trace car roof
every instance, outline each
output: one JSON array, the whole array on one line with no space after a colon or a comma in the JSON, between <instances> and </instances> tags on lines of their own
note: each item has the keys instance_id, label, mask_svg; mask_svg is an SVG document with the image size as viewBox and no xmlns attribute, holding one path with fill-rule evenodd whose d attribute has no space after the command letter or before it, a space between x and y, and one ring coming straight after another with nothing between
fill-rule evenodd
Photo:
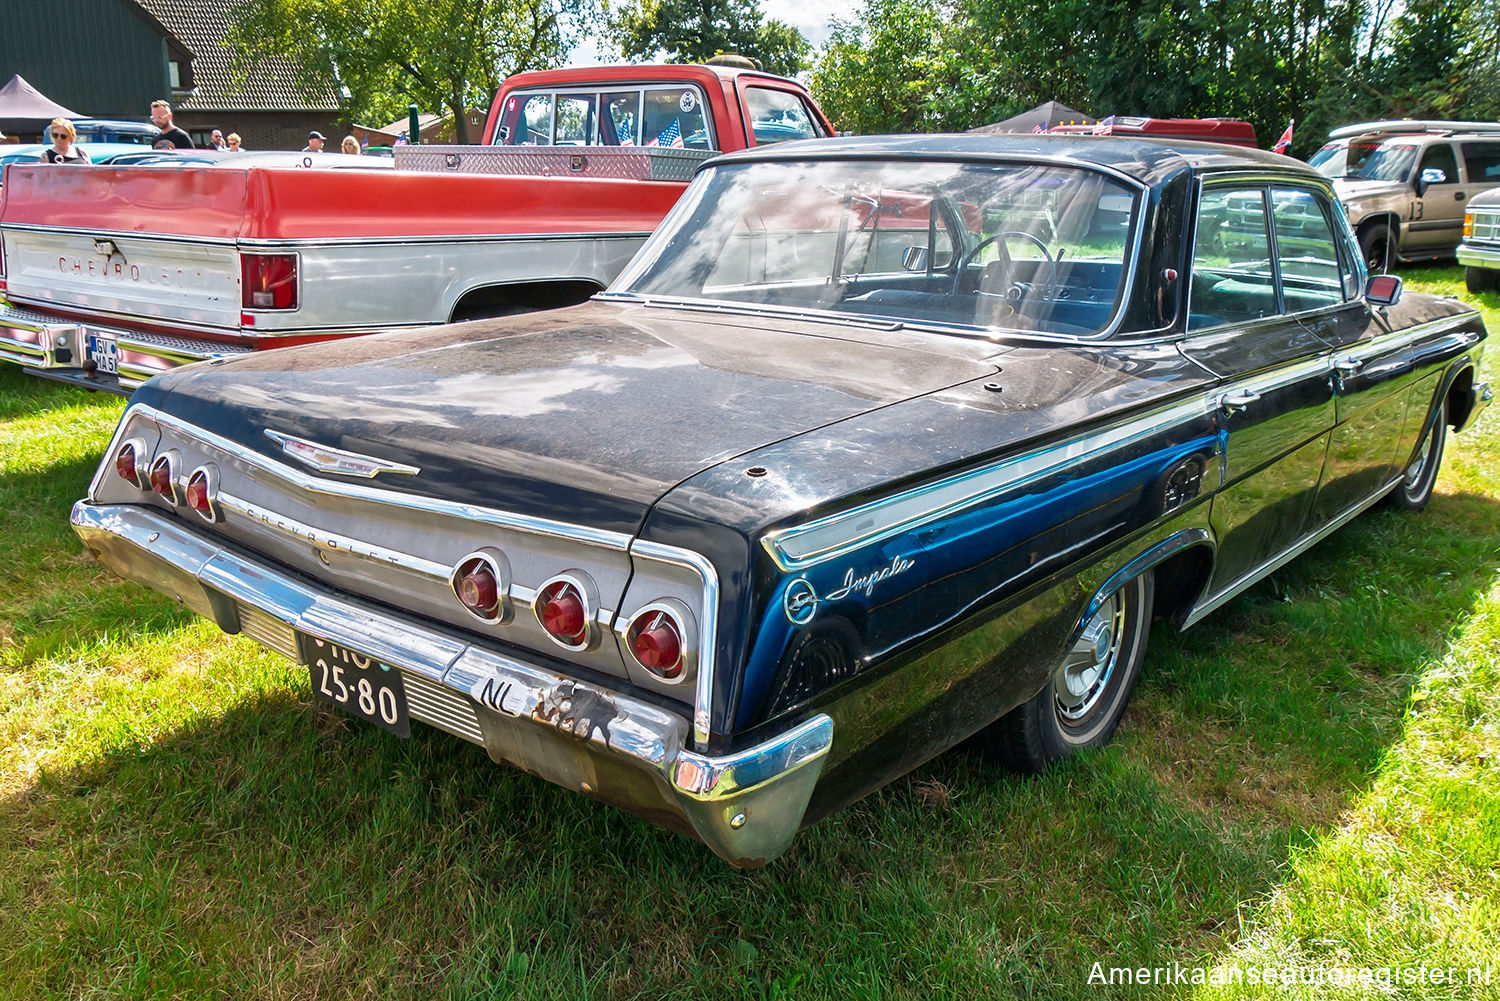
<instances>
[{"instance_id":1,"label":"car roof","mask_svg":"<svg viewBox=\"0 0 1500 1001\"><path fill-rule=\"evenodd\" d=\"M1317 180L1327 180L1306 164L1279 154L1216 143L1131 137L1036 134L958 134L844 137L781 143L728 154L709 161L704 165L751 160L839 159L938 159L951 158L1047 160L1108 168L1149 184L1181 171L1263 171L1268 169Z\"/></svg>"}]
</instances>

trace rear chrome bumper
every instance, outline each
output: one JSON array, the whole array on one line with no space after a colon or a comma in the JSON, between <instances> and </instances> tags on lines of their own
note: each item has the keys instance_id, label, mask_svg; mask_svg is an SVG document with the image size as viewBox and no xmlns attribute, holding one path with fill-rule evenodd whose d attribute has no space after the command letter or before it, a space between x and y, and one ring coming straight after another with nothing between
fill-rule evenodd
<instances>
[{"instance_id":1,"label":"rear chrome bumper","mask_svg":"<svg viewBox=\"0 0 1500 1001\"><path fill-rule=\"evenodd\" d=\"M67 320L45 313L8 305L0 307L0 358L29 368L49 370L76 370L99 389L127 395L147 379L173 368L199 361L248 353L249 347L222 344L208 340L149 333L88 322ZM90 334L113 343L117 373L99 371L87 352Z\"/></svg>"},{"instance_id":2,"label":"rear chrome bumper","mask_svg":"<svg viewBox=\"0 0 1500 1001\"><path fill-rule=\"evenodd\" d=\"M833 722L823 714L750 749L717 758L687 749L692 722L686 716L604 687L589 684L306 582L224 547L158 512L128 505L97 505L85 500L75 504L70 521L90 551L113 571L177 599L231 633L241 633L295 659L297 631L319 637L400 668L412 717L485 747L494 760L510 762L545 779L695 835L727 862L749 868L784 853L799 828L832 742Z\"/></svg>"}]
</instances>

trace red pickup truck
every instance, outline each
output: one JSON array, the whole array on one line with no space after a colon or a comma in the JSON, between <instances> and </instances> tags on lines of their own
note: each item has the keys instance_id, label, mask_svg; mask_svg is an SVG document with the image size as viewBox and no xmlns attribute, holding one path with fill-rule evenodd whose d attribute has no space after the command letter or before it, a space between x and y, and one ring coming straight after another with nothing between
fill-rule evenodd
<instances>
[{"instance_id":1,"label":"red pickup truck","mask_svg":"<svg viewBox=\"0 0 1500 1001\"><path fill-rule=\"evenodd\" d=\"M803 88L792 80L728 66L658 65L584 68L519 74L507 80L493 102L482 145L398 147L396 169L334 170L260 166L227 153L210 163L67 168L40 165L6 167L0 225L0 356L45 376L124 394L158 372L186 363L266 348L578 303L608 285L677 199L699 164L717 152L833 133L827 119ZM305 167L360 166L360 158L309 153Z\"/></svg>"}]
</instances>

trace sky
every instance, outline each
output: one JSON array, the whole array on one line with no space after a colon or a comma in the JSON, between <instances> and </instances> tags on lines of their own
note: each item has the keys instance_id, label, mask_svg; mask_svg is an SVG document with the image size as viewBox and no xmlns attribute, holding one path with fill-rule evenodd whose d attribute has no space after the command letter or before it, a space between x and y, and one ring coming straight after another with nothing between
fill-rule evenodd
<instances>
[{"instance_id":1,"label":"sky","mask_svg":"<svg viewBox=\"0 0 1500 1001\"><path fill-rule=\"evenodd\" d=\"M816 50L826 42L830 32L829 18L834 16L850 21L863 6L862 0L761 0L762 10L767 18L785 22L800 30ZM594 65L619 61L614 53L600 53L593 40L586 40L574 49L568 60L568 65Z\"/></svg>"}]
</instances>

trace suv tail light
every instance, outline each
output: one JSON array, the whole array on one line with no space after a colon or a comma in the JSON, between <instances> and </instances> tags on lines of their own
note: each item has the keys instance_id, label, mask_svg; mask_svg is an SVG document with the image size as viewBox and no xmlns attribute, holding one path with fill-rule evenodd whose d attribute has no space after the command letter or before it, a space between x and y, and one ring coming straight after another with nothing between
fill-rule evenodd
<instances>
[{"instance_id":1,"label":"suv tail light","mask_svg":"<svg viewBox=\"0 0 1500 1001\"><path fill-rule=\"evenodd\" d=\"M245 309L266 310L294 310L299 306L297 254L259 254L243 253L241 257L242 273L242 304Z\"/></svg>"}]
</instances>

